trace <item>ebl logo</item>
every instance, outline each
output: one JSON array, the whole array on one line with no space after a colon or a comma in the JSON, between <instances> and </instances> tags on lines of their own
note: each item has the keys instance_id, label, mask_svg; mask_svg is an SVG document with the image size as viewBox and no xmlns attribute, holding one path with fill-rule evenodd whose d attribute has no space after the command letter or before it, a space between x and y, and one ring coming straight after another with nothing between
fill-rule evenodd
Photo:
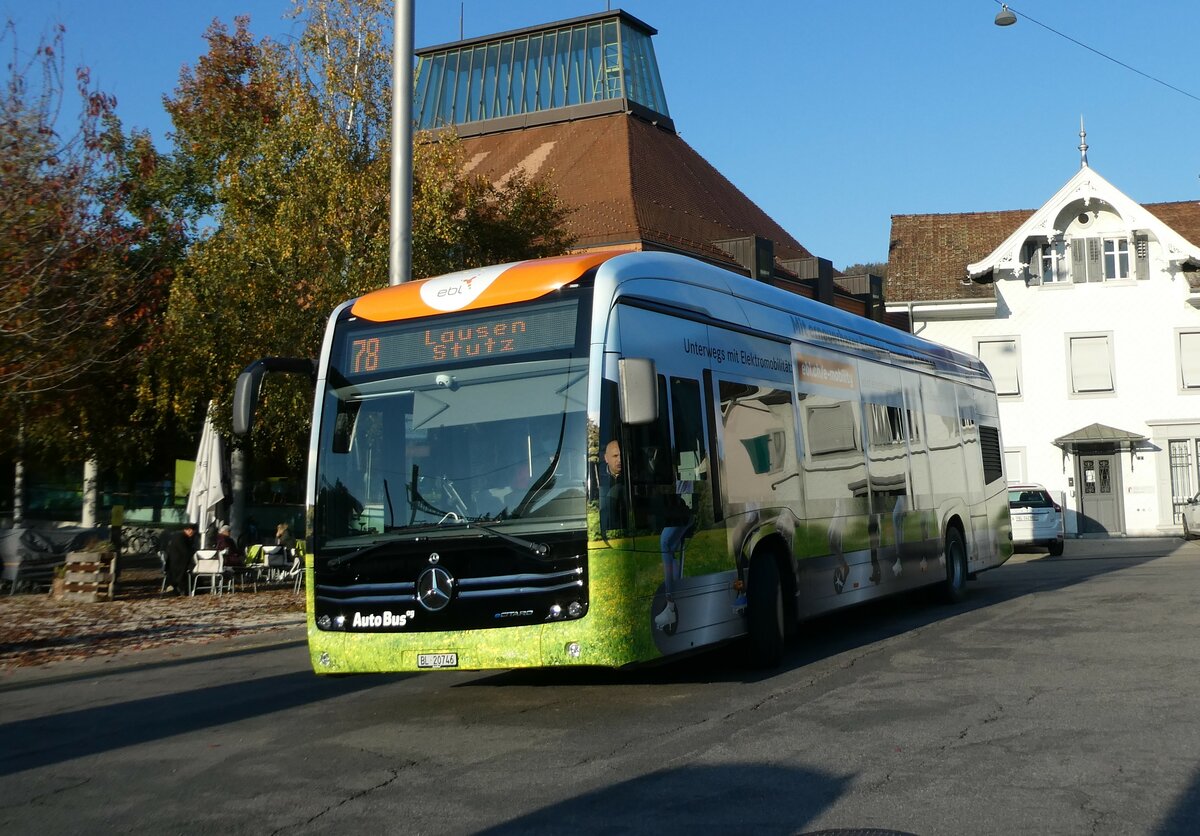
<instances>
[{"instance_id":1,"label":"ebl logo","mask_svg":"<svg viewBox=\"0 0 1200 836\"><path fill-rule=\"evenodd\" d=\"M501 271L494 268L486 268L478 271L465 271L429 280L421 286L420 295L425 304L434 309L444 311L460 310L470 307L497 277Z\"/></svg>"},{"instance_id":2,"label":"ebl logo","mask_svg":"<svg viewBox=\"0 0 1200 836\"><path fill-rule=\"evenodd\" d=\"M476 277L471 277L464 280L457 286L452 286L440 289L437 293L437 298L443 298L470 293L471 289L471 285Z\"/></svg>"}]
</instances>

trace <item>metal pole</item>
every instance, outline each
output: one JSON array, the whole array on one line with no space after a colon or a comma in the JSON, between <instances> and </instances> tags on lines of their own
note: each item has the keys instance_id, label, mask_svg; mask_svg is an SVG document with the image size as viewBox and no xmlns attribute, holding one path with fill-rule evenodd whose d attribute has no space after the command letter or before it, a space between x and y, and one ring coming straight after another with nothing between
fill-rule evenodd
<instances>
[{"instance_id":1,"label":"metal pole","mask_svg":"<svg viewBox=\"0 0 1200 836\"><path fill-rule=\"evenodd\" d=\"M395 0L394 12L392 109L392 142L390 216L389 284L395 286L411 279L412 203L412 167L413 29L414 0Z\"/></svg>"}]
</instances>

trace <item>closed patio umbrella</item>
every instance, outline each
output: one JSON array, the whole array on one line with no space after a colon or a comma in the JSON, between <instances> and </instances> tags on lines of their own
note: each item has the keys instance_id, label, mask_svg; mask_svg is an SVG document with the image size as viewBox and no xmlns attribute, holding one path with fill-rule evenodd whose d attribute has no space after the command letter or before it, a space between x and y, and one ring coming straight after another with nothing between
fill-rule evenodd
<instances>
[{"instance_id":1,"label":"closed patio umbrella","mask_svg":"<svg viewBox=\"0 0 1200 836\"><path fill-rule=\"evenodd\" d=\"M223 485L226 477L223 440L216 431L212 421L213 406L210 401L203 428L195 464L195 469L186 506L188 518L198 524L201 534L201 548L211 547L207 542L208 532L216 520L217 506L225 497Z\"/></svg>"}]
</instances>

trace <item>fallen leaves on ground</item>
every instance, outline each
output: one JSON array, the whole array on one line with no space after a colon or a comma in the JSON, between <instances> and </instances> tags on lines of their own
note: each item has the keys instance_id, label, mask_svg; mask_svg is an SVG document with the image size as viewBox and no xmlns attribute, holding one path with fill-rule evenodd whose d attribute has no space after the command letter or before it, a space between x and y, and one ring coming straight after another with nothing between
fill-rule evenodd
<instances>
[{"instance_id":1,"label":"fallen leaves on ground","mask_svg":"<svg viewBox=\"0 0 1200 836\"><path fill-rule=\"evenodd\" d=\"M229 637L279 630L303 623L304 595L293 592L291 586L222 595L177 596L159 593L160 576L156 572L143 576L133 573L123 579L116 601L91 603L57 600L44 593L0 594L0 670L72 660L183 643L201 643Z\"/></svg>"}]
</instances>

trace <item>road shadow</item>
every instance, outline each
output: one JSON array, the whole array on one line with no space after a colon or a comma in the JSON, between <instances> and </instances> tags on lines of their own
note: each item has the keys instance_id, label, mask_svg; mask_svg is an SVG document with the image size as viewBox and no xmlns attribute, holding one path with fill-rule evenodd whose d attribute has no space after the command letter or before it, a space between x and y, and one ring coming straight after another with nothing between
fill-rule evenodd
<instances>
[{"instance_id":1,"label":"road shadow","mask_svg":"<svg viewBox=\"0 0 1200 836\"><path fill-rule=\"evenodd\" d=\"M336 679L315 676L307 670L280 675L229 683L112 704L79 709L26 720L0 724L0 739L5 743L0 755L0 777L170 737L268 715L392 683L401 677L386 675Z\"/></svg>"},{"instance_id":2,"label":"road shadow","mask_svg":"<svg viewBox=\"0 0 1200 836\"><path fill-rule=\"evenodd\" d=\"M482 836L506 836L520 834L602 833L664 833L737 832L764 834L794 834L800 832L846 792L854 776L836 776L812 770L752 763L723 766L692 766L661 770L562 801L492 828L477 831ZM648 811L653 811L653 824L647 819Z\"/></svg>"},{"instance_id":3,"label":"road shadow","mask_svg":"<svg viewBox=\"0 0 1200 836\"><path fill-rule=\"evenodd\" d=\"M1200 769L1193 774L1192 781L1180 796L1175 805L1160 825L1152 831L1155 836L1191 836L1196 833L1198 828L1197 824L1200 820Z\"/></svg>"},{"instance_id":4,"label":"road shadow","mask_svg":"<svg viewBox=\"0 0 1200 836\"><path fill-rule=\"evenodd\" d=\"M103 668L96 668L92 659L84 662L85 669L62 673L52 669L35 670L30 674L12 681L0 680L0 694L9 692L60 684L90 680L139 672L148 672L192 665L200 662L245 657L285 649L307 647L307 639L294 640L274 641L254 646L220 651L207 652L182 658L156 659L152 661L130 661L134 656L114 656L105 658L113 663ZM180 652L180 645L168 645L163 647L137 652L151 654Z\"/></svg>"},{"instance_id":5,"label":"road shadow","mask_svg":"<svg viewBox=\"0 0 1200 836\"><path fill-rule=\"evenodd\" d=\"M973 611L985 609L1032 594L1042 594L1067 588L1106 574L1127 570L1171 555L1183 548L1200 550L1176 538L1116 539L1068 541L1062 557L1028 552L998 568L978 575L968 586L968 599L952 606L940 602L934 589L918 589L801 622L798 639L791 644L780 667L766 671L749 668L745 643L734 642L667 661L618 670L599 668L567 668L508 671L456 684L458 688L523 686L692 684L706 682L757 682Z\"/></svg>"}]
</instances>

